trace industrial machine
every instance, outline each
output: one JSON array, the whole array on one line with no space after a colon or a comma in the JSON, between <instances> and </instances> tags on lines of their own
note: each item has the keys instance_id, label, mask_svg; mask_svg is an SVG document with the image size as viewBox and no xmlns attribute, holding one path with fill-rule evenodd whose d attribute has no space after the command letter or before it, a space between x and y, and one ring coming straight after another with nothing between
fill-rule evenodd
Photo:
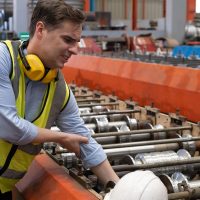
<instances>
[{"instance_id":1,"label":"industrial machine","mask_svg":"<svg viewBox=\"0 0 200 200\"><path fill-rule=\"evenodd\" d=\"M81 116L90 131L93 138L102 145L113 168L119 177L136 170L151 170L157 175L167 188L168 194L168 199L196 199L200 198L200 193L199 189L200 183L199 178L200 162L199 151L200 129L198 121L199 117L197 104L199 95L198 86L198 81L199 73L197 69L189 68L182 68L156 64L105 58L86 56L79 56L80 60L73 56L69 62L67 67L63 71L69 82L75 81L77 85L71 84L70 86L77 100ZM105 186L101 185L96 176L89 169L84 169L80 160L72 153L54 143L45 143L44 146L45 153L38 156L33 163L28 173L22 181L18 185L18 189L26 199L84 199L89 199L93 200L102 199L109 190L114 187L114 183L110 182ZM195 84L189 80L184 78L190 73ZM140 103L137 103L130 97L134 97ZM100 61L102 68L97 68ZM83 87L78 85L85 85L88 87ZM57 126L52 128L57 130ZM190 98L190 104L187 103ZM67 76L69 73L71 77Z\"/></svg>"}]
</instances>

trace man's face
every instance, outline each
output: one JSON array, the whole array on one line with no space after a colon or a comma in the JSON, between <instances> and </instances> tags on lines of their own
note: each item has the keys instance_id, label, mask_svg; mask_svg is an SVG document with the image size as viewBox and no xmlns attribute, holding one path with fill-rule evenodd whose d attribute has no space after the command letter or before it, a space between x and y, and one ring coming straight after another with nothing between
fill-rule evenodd
<instances>
[{"instance_id":1,"label":"man's face","mask_svg":"<svg viewBox=\"0 0 200 200\"><path fill-rule=\"evenodd\" d=\"M80 40L82 29L82 25L78 25L68 21L64 21L59 27L59 28L49 30L44 26L42 31L41 32L40 42L38 51L38 55L46 67L51 68L62 68L64 65L73 54L77 54L78 48L77 50L78 44Z\"/></svg>"}]
</instances>

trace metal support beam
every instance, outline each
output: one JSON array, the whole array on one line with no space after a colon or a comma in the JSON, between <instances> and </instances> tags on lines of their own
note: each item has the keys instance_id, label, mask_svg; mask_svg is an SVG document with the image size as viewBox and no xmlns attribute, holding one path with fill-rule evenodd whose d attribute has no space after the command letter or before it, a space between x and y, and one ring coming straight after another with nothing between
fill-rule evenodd
<instances>
[{"instance_id":1,"label":"metal support beam","mask_svg":"<svg viewBox=\"0 0 200 200\"><path fill-rule=\"evenodd\" d=\"M28 30L28 8L27 3L28 5L28 0L13 0L13 22L14 28L13 28L16 33L19 34L21 32L27 32Z\"/></svg>"},{"instance_id":2,"label":"metal support beam","mask_svg":"<svg viewBox=\"0 0 200 200\"><path fill-rule=\"evenodd\" d=\"M137 0L132 0L132 30L138 29L137 28Z\"/></svg>"}]
</instances>

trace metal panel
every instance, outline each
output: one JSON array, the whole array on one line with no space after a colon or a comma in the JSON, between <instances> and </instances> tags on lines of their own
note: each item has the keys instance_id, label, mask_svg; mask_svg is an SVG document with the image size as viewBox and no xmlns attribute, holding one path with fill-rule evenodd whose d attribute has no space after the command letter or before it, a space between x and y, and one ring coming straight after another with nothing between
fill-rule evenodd
<instances>
[{"instance_id":1,"label":"metal panel","mask_svg":"<svg viewBox=\"0 0 200 200\"><path fill-rule=\"evenodd\" d=\"M148 19L153 19L162 18L163 10L163 0L149 0L145 2L145 18Z\"/></svg>"},{"instance_id":2,"label":"metal panel","mask_svg":"<svg viewBox=\"0 0 200 200\"><path fill-rule=\"evenodd\" d=\"M103 11L102 4L102 0L96 0L95 5L95 11Z\"/></svg>"},{"instance_id":3,"label":"metal panel","mask_svg":"<svg viewBox=\"0 0 200 200\"><path fill-rule=\"evenodd\" d=\"M114 0L116 1L111 0L110 1L106 1L105 8L105 10L111 12L112 18L113 19L117 19L122 18L122 9L124 8L120 7L120 3L119 0ZM122 0L121 2L123 2Z\"/></svg>"},{"instance_id":4,"label":"metal panel","mask_svg":"<svg viewBox=\"0 0 200 200\"><path fill-rule=\"evenodd\" d=\"M13 8L13 0L0 0L0 10L2 10L3 9L6 15L6 18L8 16L12 16Z\"/></svg>"},{"instance_id":5,"label":"metal panel","mask_svg":"<svg viewBox=\"0 0 200 200\"><path fill-rule=\"evenodd\" d=\"M128 0L127 7L127 16L129 20L132 20L132 0Z\"/></svg>"},{"instance_id":6,"label":"metal panel","mask_svg":"<svg viewBox=\"0 0 200 200\"><path fill-rule=\"evenodd\" d=\"M83 10L84 2L83 0L65 0L65 2L71 5L76 8ZM28 4L28 8L29 7L31 11L33 10L37 2L37 0L29 0Z\"/></svg>"},{"instance_id":7,"label":"metal panel","mask_svg":"<svg viewBox=\"0 0 200 200\"><path fill-rule=\"evenodd\" d=\"M153 19L162 18L163 16L163 1L165 0L145 0L144 3L145 12L144 15L144 19L151 19L149 20ZM138 0L138 19L142 19L143 17L143 0Z\"/></svg>"},{"instance_id":8,"label":"metal panel","mask_svg":"<svg viewBox=\"0 0 200 200\"><path fill-rule=\"evenodd\" d=\"M102 0L96 0L96 6L95 11L105 11L113 13L111 14L112 16L112 20L120 19L124 19L125 13L125 1L123 0L111 0L102 2L104 1ZM104 7L103 9L103 5L104 3Z\"/></svg>"},{"instance_id":9,"label":"metal panel","mask_svg":"<svg viewBox=\"0 0 200 200\"><path fill-rule=\"evenodd\" d=\"M137 13L137 17L138 19L142 19L143 13L142 14L143 10L143 1L142 0L138 0L137 5L138 12Z\"/></svg>"}]
</instances>

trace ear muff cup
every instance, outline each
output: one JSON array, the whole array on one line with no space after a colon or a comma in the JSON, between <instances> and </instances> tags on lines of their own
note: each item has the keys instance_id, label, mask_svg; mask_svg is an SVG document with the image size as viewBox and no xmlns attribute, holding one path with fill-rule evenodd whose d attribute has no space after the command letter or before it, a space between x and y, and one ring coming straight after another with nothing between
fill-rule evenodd
<instances>
[{"instance_id":1,"label":"ear muff cup","mask_svg":"<svg viewBox=\"0 0 200 200\"><path fill-rule=\"evenodd\" d=\"M44 83L48 83L55 79L57 77L58 71L57 69L52 69L48 71L48 72L41 81Z\"/></svg>"},{"instance_id":2,"label":"ear muff cup","mask_svg":"<svg viewBox=\"0 0 200 200\"><path fill-rule=\"evenodd\" d=\"M24 52L23 51L27 46L28 45L28 41L24 41L19 47L19 55L21 59L22 65L23 70L26 76L30 79L34 81L40 81L44 83L48 83L55 79L56 78L58 73L58 69L55 69L45 68L42 62L39 57L34 54L29 54L25 56Z\"/></svg>"},{"instance_id":3,"label":"ear muff cup","mask_svg":"<svg viewBox=\"0 0 200 200\"><path fill-rule=\"evenodd\" d=\"M30 54L26 56L26 59L30 67L28 70L23 63L22 67L23 65L23 69L27 77L34 81L38 81L42 79L44 77L45 73L45 69L43 64L39 58L36 55Z\"/></svg>"}]
</instances>

